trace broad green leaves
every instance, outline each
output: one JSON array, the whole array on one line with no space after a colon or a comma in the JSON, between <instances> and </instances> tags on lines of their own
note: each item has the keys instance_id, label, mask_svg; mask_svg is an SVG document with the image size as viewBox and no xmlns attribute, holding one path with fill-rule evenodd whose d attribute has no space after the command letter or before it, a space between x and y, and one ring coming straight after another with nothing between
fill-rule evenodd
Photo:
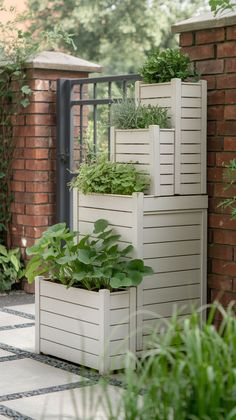
<instances>
[{"instance_id":1,"label":"broad green leaves","mask_svg":"<svg viewBox=\"0 0 236 420\"><path fill-rule=\"evenodd\" d=\"M151 268L145 266L142 260L136 259L132 260L127 258L133 249L132 244L122 248L119 244L120 235L114 234L112 229L110 229L107 221L103 219L99 219L94 224L93 234L84 236L78 243L75 243L75 233L69 231L63 223L55 225L49 228L36 243L35 245L27 249L27 254L32 256L26 268L25 274L29 282L32 282L37 275L45 275L51 279L59 281L69 287L73 286L85 288L89 290L98 290L102 288L115 289L136 286L142 281L143 276L152 274Z\"/></svg>"},{"instance_id":2,"label":"broad green leaves","mask_svg":"<svg viewBox=\"0 0 236 420\"><path fill-rule=\"evenodd\" d=\"M11 289L11 285L17 280L21 278L23 274L23 268L22 264L20 260L20 252L19 248L8 250L2 245L0 245L0 292L8 291Z\"/></svg>"}]
</instances>

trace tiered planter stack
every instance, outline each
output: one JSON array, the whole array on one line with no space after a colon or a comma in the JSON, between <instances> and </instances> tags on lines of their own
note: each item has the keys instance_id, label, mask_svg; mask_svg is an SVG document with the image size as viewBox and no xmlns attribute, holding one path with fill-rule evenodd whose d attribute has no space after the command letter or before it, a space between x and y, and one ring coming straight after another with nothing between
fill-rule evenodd
<instances>
[{"instance_id":1,"label":"tiered planter stack","mask_svg":"<svg viewBox=\"0 0 236 420\"><path fill-rule=\"evenodd\" d=\"M147 345L149 338L158 319L170 317L174 308L181 308L182 315L188 314L193 304L198 307L206 302L206 242L207 220L206 171L206 85L204 81L196 83L184 83L178 79L174 79L169 83L146 85L138 82L136 86L136 100L146 104L156 104L168 107L170 111L172 129L161 129L156 125L144 130L112 130L112 144L111 151L113 160L120 162L134 161L140 170L145 169L151 177L150 191L145 195L141 193L125 196L93 194L89 195L78 194L78 202L74 204L78 209L78 218L74 223L82 235L92 231L93 222L99 218L107 219L116 232L122 235L122 241L134 244L134 256L144 259L146 264L152 266L155 274L146 278L137 289L136 309L137 316L136 352L142 351Z\"/></svg>"}]
</instances>

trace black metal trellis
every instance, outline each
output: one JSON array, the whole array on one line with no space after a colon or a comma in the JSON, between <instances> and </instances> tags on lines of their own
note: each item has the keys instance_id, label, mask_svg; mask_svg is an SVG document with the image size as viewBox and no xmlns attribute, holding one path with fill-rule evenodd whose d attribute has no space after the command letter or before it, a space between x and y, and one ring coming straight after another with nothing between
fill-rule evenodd
<instances>
[{"instance_id":1,"label":"black metal trellis","mask_svg":"<svg viewBox=\"0 0 236 420\"><path fill-rule=\"evenodd\" d=\"M82 159L83 133L83 127L84 107L89 105L93 107L93 147L95 153L97 148L97 110L99 105L107 105L108 109L108 121L110 121L110 105L119 99L112 97L112 84L121 84L123 97L127 96L127 84L141 79L140 75L132 74L131 75L109 76L94 78L68 79L59 79L57 83L57 135L56 190L56 214L57 222L66 222L68 227L72 228L73 214L73 198L72 193L69 189L68 184L71 179L71 173L73 168L74 158L74 138L73 115L73 106L80 106L80 134L79 138L80 142L80 162ZM98 98L98 87L102 84L107 86L107 98ZM86 85L92 85L93 98L85 97L84 93ZM73 99L73 89L76 85L80 87L79 99ZM108 152L110 149L110 130L108 130L107 136L108 148Z\"/></svg>"}]
</instances>

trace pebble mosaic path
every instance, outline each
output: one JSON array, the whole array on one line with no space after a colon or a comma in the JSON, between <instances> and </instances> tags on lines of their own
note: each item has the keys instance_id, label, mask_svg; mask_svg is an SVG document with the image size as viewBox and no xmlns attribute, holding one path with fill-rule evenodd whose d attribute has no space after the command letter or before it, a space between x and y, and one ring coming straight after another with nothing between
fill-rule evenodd
<instances>
[{"instance_id":1,"label":"pebble mosaic path","mask_svg":"<svg viewBox=\"0 0 236 420\"><path fill-rule=\"evenodd\" d=\"M0 419L37 420L108 420L109 418L106 400L101 382L101 377L95 372L55 358L44 355L39 355L34 352L34 304L7 306L1 307L0 301ZM113 406L119 408L119 401L122 390L122 382L112 376L109 381L107 393L112 401Z\"/></svg>"}]
</instances>

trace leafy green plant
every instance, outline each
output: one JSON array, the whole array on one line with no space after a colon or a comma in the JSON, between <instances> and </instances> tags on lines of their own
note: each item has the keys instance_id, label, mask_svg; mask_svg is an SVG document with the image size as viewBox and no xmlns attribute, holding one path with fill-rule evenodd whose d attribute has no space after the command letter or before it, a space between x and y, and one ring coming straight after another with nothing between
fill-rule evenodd
<instances>
[{"instance_id":1,"label":"leafy green plant","mask_svg":"<svg viewBox=\"0 0 236 420\"><path fill-rule=\"evenodd\" d=\"M228 185L226 189L232 187L236 188L236 160L234 159L235 160L231 160L228 165L224 165L227 169L227 173ZM230 207L232 212L232 217L235 218L236 218L236 207L235 209L236 201L236 196L233 196L233 197L225 199L220 205L220 206L225 207Z\"/></svg>"},{"instance_id":2,"label":"leafy green plant","mask_svg":"<svg viewBox=\"0 0 236 420\"><path fill-rule=\"evenodd\" d=\"M138 173L134 165L130 163L120 163L110 162L103 158L89 163L83 163L80 165L78 175L72 180L71 187L76 188L84 194L93 193L113 194L128 195L132 195L133 192L143 192L148 186L147 176L143 174Z\"/></svg>"},{"instance_id":3,"label":"leafy green plant","mask_svg":"<svg viewBox=\"0 0 236 420\"><path fill-rule=\"evenodd\" d=\"M213 13L215 16L219 13L221 13L227 10L232 11L234 8L234 4L231 3L231 0L209 0L209 4Z\"/></svg>"},{"instance_id":4,"label":"leafy green plant","mask_svg":"<svg viewBox=\"0 0 236 420\"><path fill-rule=\"evenodd\" d=\"M169 419L188 420L202 419L235 420L236 414L236 319L231 305L226 312L220 305L215 304L211 310L208 321L201 326L199 313L194 312L184 320L174 315L170 321L164 321L164 328L159 330L159 333L152 337L154 349L146 352L141 360L136 360L137 366L136 372L131 366L127 369L125 377L125 390L119 408L119 412L114 413L113 404L109 405L111 413L110 419L122 417L127 420L165 420ZM218 332L212 323L216 308L221 312L223 319Z\"/></svg>"},{"instance_id":5,"label":"leafy green plant","mask_svg":"<svg viewBox=\"0 0 236 420\"><path fill-rule=\"evenodd\" d=\"M136 106L134 99L127 99L114 104L113 104L111 108L111 125L118 129L139 129L147 128L151 125L158 125L162 128L169 128L169 123L167 109L162 107L147 105L149 106L141 105Z\"/></svg>"},{"instance_id":6,"label":"leafy green plant","mask_svg":"<svg viewBox=\"0 0 236 420\"><path fill-rule=\"evenodd\" d=\"M0 245L0 292L4 292L10 290L13 283L20 279L23 275L23 266L20 260L20 251L18 248L9 250L8 251L4 245Z\"/></svg>"},{"instance_id":7,"label":"leafy green plant","mask_svg":"<svg viewBox=\"0 0 236 420\"><path fill-rule=\"evenodd\" d=\"M191 64L190 59L187 55L182 53L179 49L166 49L162 51L157 50L150 54L140 71L141 74L145 83L154 83L169 82L173 78L179 78L183 80L190 78L196 78L197 74L192 68Z\"/></svg>"},{"instance_id":8,"label":"leafy green plant","mask_svg":"<svg viewBox=\"0 0 236 420\"><path fill-rule=\"evenodd\" d=\"M48 228L35 245L27 249L27 254L32 257L28 263L26 268L25 275L30 283L34 280L35 276L41 275L45 275L50 279L57 281L71 288L71 286L84 288L90 290L97 290L106 288L110 290L139 285L144 275L152 274L152 269L144 265L143 261L139 259L127 259L134 246L129 245L122 249L120 248L118 242L121 235L114 234L111 228L109 229L107 220L99 219L94 224L93 234L84 236L78 243L75 243L76 233L69 231L64 222Z\"/></svg>"}]
</instances>

